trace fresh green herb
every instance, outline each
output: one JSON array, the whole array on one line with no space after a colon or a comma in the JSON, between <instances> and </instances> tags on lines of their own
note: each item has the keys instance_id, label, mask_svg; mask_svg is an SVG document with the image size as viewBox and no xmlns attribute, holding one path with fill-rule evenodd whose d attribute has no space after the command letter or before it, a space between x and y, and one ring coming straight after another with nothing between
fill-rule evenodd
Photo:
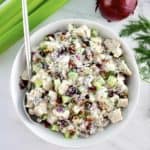
<instances>
[{"instance_id":1,"label":"fresh green herb","mask_svg":"<svg viewBox=\"0 0 150 150\"><path fill-rule=\"evenodd\" d=\"M149 34L145 33L139 33L139 35L138 33L134 39L135 40L139 42L139 43L143 45L148 44L150 44L150 32Z\"/></svg>"},{"instance_id":2,"label":"fresh green herb","mask_svg":"<svg viewBox=\"0 0 150 150\"><path fill-rule=\"evenodd\" d=\"M139 68L139 71L141 75L141 78L148 82L150 82L150 20L145 17L141 16L139 16L138 20L134 20L130 21L129 22L122 30L121 29L120 36L131 36L133 40L137 41L138 47L134 48L134 49L136 53L136 57Z\"/></svg>"},{"instance_id":3,"label":"fresh green herb","mask_svg":"<svg viewBox=\"0 0 150 150\"><path fill-rule=\"evenodd\" d=\"M148 49L143 45L138 46L140 47L134 48L135 51L144 55L150 58L150 49Z\"/></svg>"},{"instance_id":4,"label":"fresh green herb","mask_svg":"<svg viewBox=\"0 0 150 150\"><path fill-rule=\"evenodd\" d=\"M133 20L129 21L129 22L126 26L125 24L124 30L123 28L120 34L120 36L128 36L134 33L141 31L145 33L150 33L150 21L146 18L142 16L139 16L139 19L134 21Z\"/></svg>"}]
</instances>

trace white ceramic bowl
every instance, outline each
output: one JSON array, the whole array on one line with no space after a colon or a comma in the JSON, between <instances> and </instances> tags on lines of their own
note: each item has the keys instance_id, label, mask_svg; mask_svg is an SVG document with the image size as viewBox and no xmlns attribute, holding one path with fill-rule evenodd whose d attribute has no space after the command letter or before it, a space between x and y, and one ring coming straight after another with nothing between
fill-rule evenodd
<instances>
[{"instance_id":1,"label":"white ceramic bowl","mask_svg":"<svg viewBox=\"0 0 150 150\"><path fill-rule=\"evenodd\" d=\"M12 99L16 110L18 115L24 124L36 135L42 139L46 141L60 146L71 147L79 147L88 146L97 143L99 143L108 137L110 137L119 131L129 119L131 115L137 104L139 91L139 76L137 66L133 55L131 51L124 42L122 42L120 38L111 31L102 25L99 24L95 22L81 19L66 19L68 20L63 20L52 23L49 24L42 28L36 32L31 36L31 40L32 48L36 47L46 34L55 32L56 31L65 29L69 23L80 24L78 25L85 24L89 26L90 27L95 28L100 31L101 36L109 38L114 38L119 40L122 44L123 49L126 60L133 73L129 81L129 104L128 108L124 110L123 114L124 120L119 123L112 125L108 127L102 132L100 132L88 138L84 139L79 138L77 139L66 139L61 135L57 133L52 132L42 126L35 123L30 122L30 121L26 116L24 112L22 101L24 96L24 92L20 90L18 83L19 83L19 78L25 67L25 55L23 49L23 45L21 48L16 57L12 68L11 79L11 83L10 83Z\"/></svg>"}]
</instances>

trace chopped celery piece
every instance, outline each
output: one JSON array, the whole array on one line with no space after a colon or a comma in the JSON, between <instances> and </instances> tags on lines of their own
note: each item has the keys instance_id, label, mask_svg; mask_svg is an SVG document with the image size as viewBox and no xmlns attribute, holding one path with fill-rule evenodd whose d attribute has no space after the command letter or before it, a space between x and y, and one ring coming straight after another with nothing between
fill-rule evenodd
<instances>
[{"instance_id":1,"label":"chopped celery piece","mask_svg":"<svg viewBox=\"0 0 150 150\"><path fill-rule=\"evenodd\" d=\"M41 87L42 85L42 80L37 80L34 82L35 86L36 87Z\"/></svg>"},{"instance_id":2,"label":"chopped celery piece","mask_svg":"<svg viewBox=\"0 0 150 150\"><path fill-rule=\"evenodd\" d=\"M42 120L46 120L48 117L48 115L47 114L43 114L41 117Z\"/></svg>"},{"instance_id":3,"label":"chopped celery piece","mask_svg":"<svg viewBox=\"0 0 150 150\"><path fill-rule=\"evenodd\" d=\"M42 68L42 64L38 63L40 64L33 64L32 67L33 71L37 72Z\"/></svg>"},{"instance_id":4,"label":"chopped celery piece","mask_svg":"<svg viewBox=\"0 0 150 150\"><path fill-rule=\"evenodd\" d=\"M96 29L91 29L91 36L94 37L98 36L98 33Z\"/></svg>"},{"instance_id":5,"label":"chopped celery piece","mask_svg":"<svg viewBox=\"0 0 150 150\"><path fill-rule=\"evenodd\" d=\"M107 83L110 87L114 87L115 86L117 82L117 78L116 77L111 75L111 77L110 75L107 81Z\"/></svg>"},{"instance_id":6,"label":"chopped celery piece","mask_svg":"<svg viewBox=\"0 0 150 150\"><path fill-rule=\"evenodd\" d=\"M59 131L59 127L56 125L52 125L50 129L53 131L58 132Z\"/></svg>"},{"instance_id":7,"label":"chopped celery piece","mask_svg":"<svg viewBox=\"0 0 150 150\"><path fill-rule=\"evenodd\" d=\"M68 74L69 79L74 80L76 80L78 77L78 73L74 72L75 71L70 71Z\"/></svg>"},{"instance_id":8,"label":"chopped celery piece","mask_svg":"<svg viewBox=\"0 0 150 150\"><path fill-rule=\"evenodd\" d=\"M43 50L47 48L48 46L48 42L46 41L42 41L44 42L40 43L40 50Z\"/></svg>"},{"instance_id":9,"label":"chopped celery piece","mask_svg":"<svg viewBox=\"0 0 150 150\"><path fill-rule=\"evenodd\" d=\"M85 49L83 48L78 48L77 51L80 55L81 54L83 53Z\"/></svg>"},{"instance_id":10,"label":"chopped celery piece","mask_svg":"<svg viewBox=\"0 0 150 150\"><path fill-rule=\"evenodd\" d=\"M85 87L83 86L81 86L78 88L81 93L84 93L85 89Z\"/></svg>"},{"instance_id":11,"label":"chopped celery piece","mask_svg":"<svg viewBox=\"0 0 150 150\"><path fill-rule=\"evenodd\" d=\"M63 104L64 104L70 101L71 99L71 97L67 96L62 96L62 98Z\"/></svg>"},{"instance_id":12,"label":"chopped celery piece","mask_svg":"<svg viewBox=\"0 0 150 150\"><path fill-rule=\"evenodd\" d=\"M101 89L101 87L105 84L105 80L100 76L95 80L94 79L93 84L97 89L97 90Z\"/></svg>"},{"instance_id":13,"label":"chopped celery piece","mask_svg":"<svg viewBox=\"0 0 150 150\"><path fill-rule=\"evenodd\" d=\"M57 92L58 90L58 89L61 84L61 83L60 79L56 79L55 81L54 79L54 87Z\"/></svg>"},{"instance_id":14,"label":"chopped celery piece","mask_svg":"<svg viewBox=\"0 0 150 150\"><path fill-rule=\"evenodd\" d=\"M71 138L70 134L71 133L67 132L65 134L64 132L64 137L67 139Z\"/></svg>"}]
</instances>

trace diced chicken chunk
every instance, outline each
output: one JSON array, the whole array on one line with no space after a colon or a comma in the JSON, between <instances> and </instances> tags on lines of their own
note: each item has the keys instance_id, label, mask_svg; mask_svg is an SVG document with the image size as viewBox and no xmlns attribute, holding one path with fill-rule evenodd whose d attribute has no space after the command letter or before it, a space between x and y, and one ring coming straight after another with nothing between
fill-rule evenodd
<instances>
[{"instance_id":1,"label":"diced chicken chunk","mask_svg":"<svg viewBox=\"0 0 150 150\"><path fill-rule=\"evenodd\" d=\"M114 61L113 60L110 60L106 61L103 65L103 69L107 72L111 71L115 71L116 69L116 65Z\"/></svg>"},{"instance_id":2,"label":"diced chicken chunk","mask_svg":"<svg viewBox=\"0 0 150 150\"><path fill-rule=\"evenodd\" d=\"M50 102L49 100L50 104L55 105L56 104L57 96L56 92L50 90L48 94L50 98Z\"/></svg>"},{"instance_id":3,"label":"diced chicken chunk","mask_svg":"<svg viewBox=\"0 0 150 150\"><path fill-rule=\"evenodd\" d=\"M122 54L122 49L120 47L120 42L114 39L106 39L104 42L105 46L107 47L109 51L113 53L113 56L117 58L121 56Z\"/></svg>"},{"instance_id":4,"label":"diced chicken chunk","mask_svg":"<svg viewBox=\"0 0 150 150\"><path fill-rule=\"evenodd\" d=\"M123 107L124 108L128 106L128 98L122 98L118 100L118 102L117 106L119 107Z\"/></svg>"},{"instance_id":5,"label":"diced chicken chunk","mask_svg":"<svg viewBox=\"0 0 150 150\"><path fill-rule=\"evenodd\" d=\"M45 41L40 44L40 48L44 49L44 51L49 51L50 52L56 49L60 48L60 44L56 41Z\"/></svg>"},{"instance_id":6,"label":"diced chicken chunk","mask_svg":"<svg viewBox=\"0 0 150 150\"><path fill-rule=\"evenodd\" d=\"M118 75L117 80L117 90L121 93L127 94L128 92L128 88L126 84L124 82L125 79L124 76L120 75Z\"/></svg>"},{"instance_id":7,"label":"diced chicken chunk","mask_svg":"<svg viewBox=\"0 0 150 150\"><path fill-rule=\"evenodd\" d=\"M63 93L64 95L70 85L70 82L66 80L63 80L63 81L59 87L59 94L63 95Z\"/></svg>"},{"instance_id":8,"label":"diced chicken chunk","mask_svg":"<svg viewBox=\"0 0 150 150\"><path fill-rule=\"evenodd\" d=\"M120 109L117 109L115 110L110 113L109 113L108 117L112 123L116 123L122 120L123 118L122 119L122 114Z\"/></svg>"},{"instance_id":9,"label":"diced chicken chunk","mask_svg":"<svg viewBox=\"0 0 150 150\"><path fill-rule=\"evenodd\" d=\"M82 26L73 30L73 35L75 35L83 37L88 37L89 38L91 34L90 29L85 25Z\"/></svg>"},{"instance_id":10,"label":"diced chicken chunk","mask_svg":"<svg viewBox=\"0 0 150 150\"><path fill-rule=\"evenodd\" d=\"M57 118L53 113L49 112L48 115L47 122L51 124L53 124L56 120L57 122Z\"/></svg>"},{"instance_id":11,"label":"diced chicken chunk","mask_svg":"<svg viewBox=\"0 0 150 150\"><path fill-rule=\"evenodd\" d=\"M53 109L52 113L53 111L53 115L54 113L55 115L58 119L68 119L68 118L70 114L69 110L65 110L65 109L62 111L58 111L57 109Z\"/></svg>"},{"instance_id":12,"label":"diced chicken chunk","mask_svg":"<svg viewBox=\"0 0 150 150\"><path fill-rule=\"evenodd\" d=\"M35 106L33 110L35 115L40 116L44 115L42 114L47 114L47 110L48 112L47 107L47 102L45 101L40 102L37 106Z\"/></svg>"},{"instance_id":13,"label":"diced chicken chunk","mask_svg":"<svg viewBox=\"0 0 150 150\"><path fill-rule=\"evenodd\" d=\"M129 76L133 75L132 74L131 70L130 70L125 62L126 61L122 61L118 63L119 67L119 71Z\"/></svg>"}]
</instances>

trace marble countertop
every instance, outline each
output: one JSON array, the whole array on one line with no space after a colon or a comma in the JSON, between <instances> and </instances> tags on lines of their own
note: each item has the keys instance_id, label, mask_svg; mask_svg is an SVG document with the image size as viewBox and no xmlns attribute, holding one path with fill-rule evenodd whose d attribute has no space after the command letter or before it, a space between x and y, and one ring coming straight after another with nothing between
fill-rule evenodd
<instances>
[{"instance_id":1,"label":"marble countertop","mask_svg":"<svg viewBox=\"0 0 150 150\"><path fill-rule=\"evenodd\" d=\"M22 42L22 39L5 53L0 56L0 93L1 97L0 104L0 116L1 120L0 127L0 149L7 150L13 149L16 150L30 150L34 149L39 150L66 150L67 148L58 147L54 145L46 143L31 133L23 124L18 118L14 108L12 102L9 89L9 81L10 73L13 61L18 50ZM82 148L82 150L100 150L98 149L107 150L150 150L150 84L144 83L146 82L141 81L140 101L134 114L131 120L121 132L115 136L108 139L108 140L91 147L86 148ZM54 15L49 18L35 29L35 31L42 26L55 20L66 18L83 18L96 21L109 27L117 33L121 30L122 25L126 23L128 19L133 18L137 18L138 14L142 14L150 18L150 10L149 12L150 4L150 0L139 0L139 6L134 16L132 16L125 20L118 22L109 23L101 17L99 13L95 13L94 10L95 4L95 0L71 0L68 4Z\"/></svg>"}]
</instances>

